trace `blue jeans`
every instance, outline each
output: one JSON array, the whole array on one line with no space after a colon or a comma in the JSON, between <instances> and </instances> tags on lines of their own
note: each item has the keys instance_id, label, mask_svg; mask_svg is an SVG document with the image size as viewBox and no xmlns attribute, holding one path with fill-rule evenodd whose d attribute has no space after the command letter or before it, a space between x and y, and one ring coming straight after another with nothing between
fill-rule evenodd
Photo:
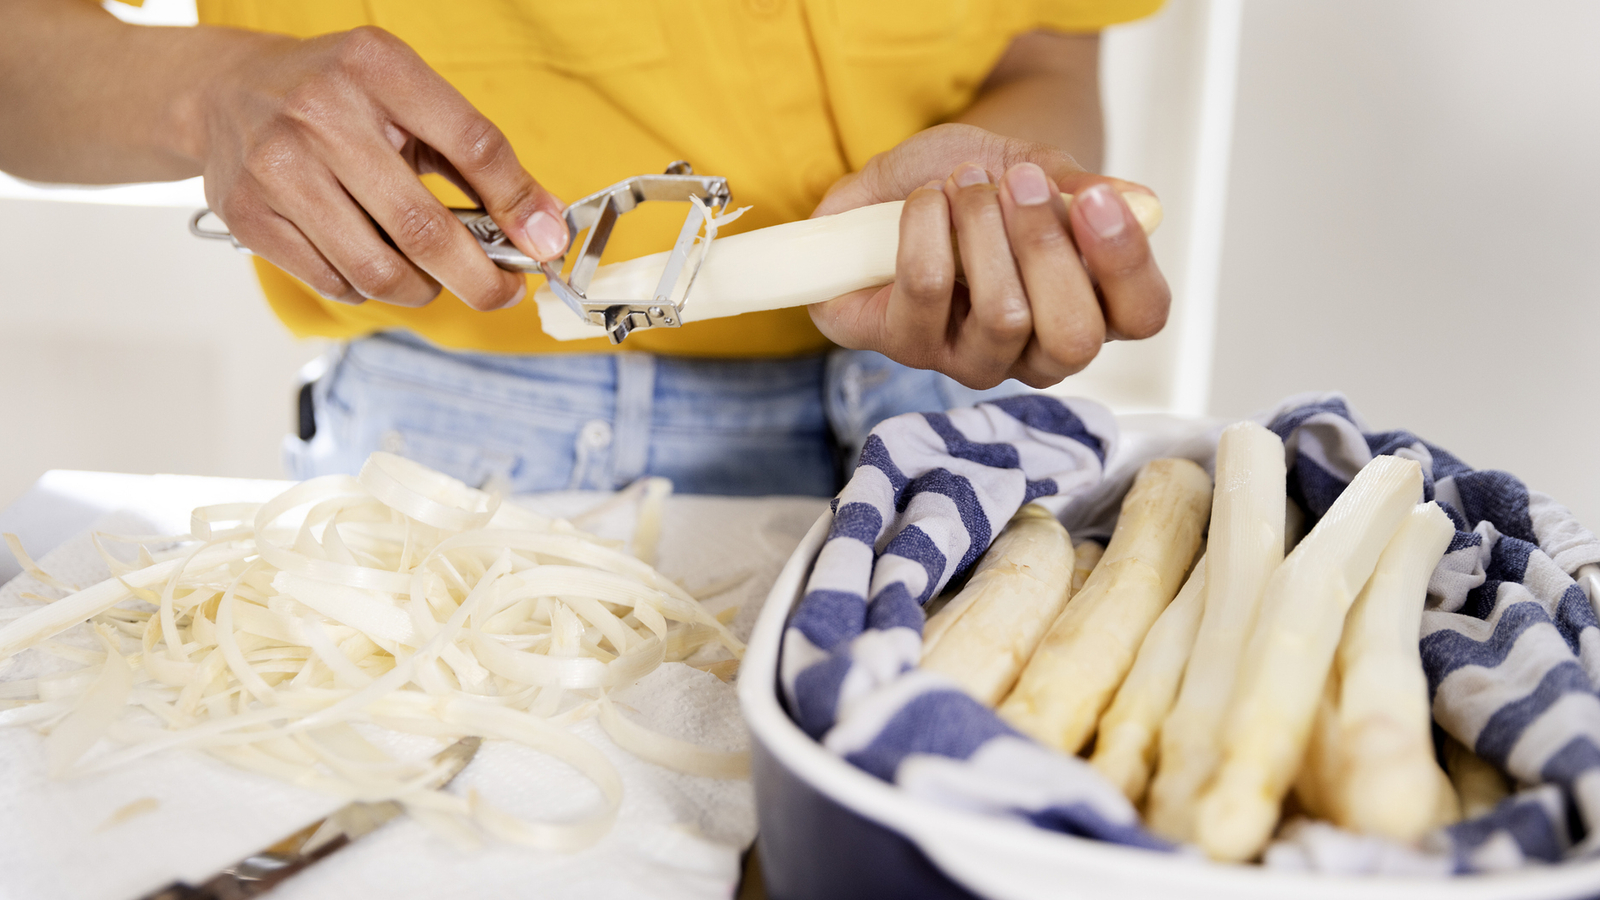
<instances>
[{"instance_id":1,"label":"blue jeans","mask_svg":"<svg viewBox=\"0 0 1600 900\"><path fill-rule=\"evenodd\" d=\"M371 451L394 451L476 486L498 475L517 493L571 489L615 490L645 475L666 476L683 493L742 495L782 494L828 496L836 493L871 428L884 419L905 412L942 410L1028 389L1013 382L979 393L937 373L910 369L873 352L840 350L802 358L733 360L666 357L640 353L528 356L449 352L402 331L352 341L330 352L325 370L310 388L315 430L308 441L292 434L285 439L285 465L292 478L356 472Z\"/></svg>"}]
</instances>

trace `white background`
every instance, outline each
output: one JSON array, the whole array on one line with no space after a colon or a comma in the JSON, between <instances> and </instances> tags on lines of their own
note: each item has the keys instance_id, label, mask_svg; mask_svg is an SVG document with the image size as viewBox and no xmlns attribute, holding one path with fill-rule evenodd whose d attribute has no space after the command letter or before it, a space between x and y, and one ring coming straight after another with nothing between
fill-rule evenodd
<instances>
[{"instance_id":1,"label":"white background","mask_svg":"<svg viewBox=\"0 0 1600 900\"><path fill-rule=\"evenodd\" d=\"M1600 527L1600 360L1600 86L1600 4L1573 0L1357 0L1282 2L1245 3L1226 233L1222 259L1211 411L1226 415L1245 414L1292 390L1342 389L1375 428L1407 428L1451 450L1475 467L1506 469L1573 508L1591 528Z\"/></svg>"},{"instance_id":2,"label":"white background","mask_svg":"<svg viewBox=\"0 0 1600 900\"><path fill-rule=\"evenodd\" d=\"M1175 409L1238 417L1300 390L1342 389L1375 428L1406 427L1453 450L1474 466L1508 469L1600 524L1600 480L1593 471L1600 430L1589 397L1600 381L1593 352L1600 329L1600 173L1600 6L1583 2L1456 0L1171 0L1159 17L1109 34L1105 67L1111 173L1147 182L1163 196L1169 216L1155 243L1178 300L1169 332L1143 346L1117 346L1064 388L1131 409ZM0 506L50 468L277 477L279 439L291 424L292 373L319 348L293 342L262 303L245 258L185 232L196 185L95 195L102 200L176 203L167 207L70 202L10 181L0 191ZM169 16L182 0L151 0L152 13Z\"/></svg>"}]
</instances>

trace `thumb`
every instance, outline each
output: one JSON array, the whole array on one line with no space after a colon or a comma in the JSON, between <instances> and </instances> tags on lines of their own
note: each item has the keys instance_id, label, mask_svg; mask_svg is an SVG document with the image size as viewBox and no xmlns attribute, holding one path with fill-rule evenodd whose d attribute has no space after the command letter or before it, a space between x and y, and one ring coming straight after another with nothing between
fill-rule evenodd
<instances>
[{"instance_id":1,"label":"thumb","mask_svg":"<svg viewBox=\"0 0 1600 900\"><path fill-rule=\"evenodd\" d=\"M869 176L863 177L872 167L870 162L866 171L850 173L842 177L831 186L819 204L811 214L811 218L839 213L860 207L874 204L897 198L882 198L874 188L875 180Z\"/></svg>"}]
</instances>

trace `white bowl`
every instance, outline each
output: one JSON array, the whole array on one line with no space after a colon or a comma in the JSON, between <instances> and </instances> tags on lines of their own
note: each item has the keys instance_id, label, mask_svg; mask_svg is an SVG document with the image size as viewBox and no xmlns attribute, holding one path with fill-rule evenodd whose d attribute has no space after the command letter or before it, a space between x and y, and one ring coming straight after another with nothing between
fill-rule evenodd
<instances>
[{"instance_id":1,"label":"white bowl","mask_svg":"<svg viewBox=\"0 0 1600 900\"><path fill-rule=\"evenodd\" d=\"M1529 900L1600 897L1600 860L1528 868L1509 873L1445 878L1343 877L1270 870L1256 866L1215 864L1194 858L1129 848L1047 831L1017 822L941 807L905 794L826 751L793 723L780 702L777 677L781 637L832 521L825 513L794 552L772 589L751 638L739 678L739 699L752 736L761 866L772 900L846 900L850 898L1115 898L1345 898L1356 896L1369 900Z\"/></svg>"}]
</instances>

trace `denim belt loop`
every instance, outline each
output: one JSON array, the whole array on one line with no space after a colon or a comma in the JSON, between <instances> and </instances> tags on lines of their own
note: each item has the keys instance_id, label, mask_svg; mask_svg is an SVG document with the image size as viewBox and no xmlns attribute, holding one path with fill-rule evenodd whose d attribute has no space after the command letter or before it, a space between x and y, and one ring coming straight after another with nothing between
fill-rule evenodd
<instances>
[{"instance_id":1,"label":"denim belt loop","mask_svg":"<svg viewBox=\"0 0 1600 900\"><path fill-rule=\"evenodd\" d=\"M567 490L610 490L612 486L606 473L607 465L614 435L612 426L603 419L590 419L578 429L573 449L574 463Z\"/></svg>"},{"instance_id":2,"label":"denim belt loop","mask_svg":"<svg viewBox=\"0 0 1600 900\"><path fill-rule=\"evenodd\" d=\"M613 488L620 488L645 475L648 467L656 373L656 358L649 353L619 352L616 356L616 400L610 474Z\"/></svg>"}]
</instances>

